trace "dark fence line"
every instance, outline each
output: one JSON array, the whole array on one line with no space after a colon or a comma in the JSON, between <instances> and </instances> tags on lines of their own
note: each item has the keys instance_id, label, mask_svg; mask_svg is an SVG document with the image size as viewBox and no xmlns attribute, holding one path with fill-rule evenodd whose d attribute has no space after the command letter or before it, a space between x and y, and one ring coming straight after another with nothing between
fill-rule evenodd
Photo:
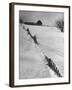
<instances>
[{"instance_id":1,"label":"dark fence line","mask_svg":"<svg viewBox=\"0 0 72 90\"><path fill-rule=\"evenodd\" d=\"M62 77L62 76L59 71L56 65L51 59L52 58L49 58L45 55L44 54L46 61L47 59L48 64L45 65L47 65L56 73L58 77Z\"/></svg>"}]
</instances>

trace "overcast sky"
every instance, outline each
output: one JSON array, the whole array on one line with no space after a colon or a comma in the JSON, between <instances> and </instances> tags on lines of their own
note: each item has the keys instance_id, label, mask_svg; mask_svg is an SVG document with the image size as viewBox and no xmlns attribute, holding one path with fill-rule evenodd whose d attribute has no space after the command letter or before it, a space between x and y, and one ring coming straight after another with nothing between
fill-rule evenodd
<instances>
[{"instance_id":1,"label":"overcast sky","mask_svg":"<svg viewBox=\"0 0 72 90\"><path fill-rule=\"evenodd\" d=\"M60 19L64 19L64 13L62 12L46 12L32 11L19 11L19 16L22 20L23 19L24 22L38 22L36 21L41 20L43 24L44 25L55 26L55 21Z\"/></svg>"}]
</instances>

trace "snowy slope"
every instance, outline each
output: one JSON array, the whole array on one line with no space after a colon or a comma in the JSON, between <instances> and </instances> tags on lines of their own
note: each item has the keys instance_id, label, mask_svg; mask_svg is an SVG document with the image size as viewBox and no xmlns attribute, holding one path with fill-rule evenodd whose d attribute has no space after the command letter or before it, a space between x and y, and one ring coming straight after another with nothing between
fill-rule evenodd
<instances>
[{"instance_id":1,"label":"snowy slope","mask_svg":"<svg viewBox=\"0 0 72 90\"><path fill-rule=\"evenodd\" d=\"M25 30L24 28L23 30L23 26L26 28L30 28L29 29L32 35L36 35L37 39L40 44L40 46L39 46L43 52L55 62L59 70L63 77L64 71L64 64L63 66L64 62L64 37L63 33L59 32L61 31L59 30L55 27L39 26L25 25L20 25L19 34L20 35L19 38L20 46L19 44L20 50L20 55L19 53L20 63L20 71L19 69L20 75L20 79L29 78L37 78L52 77L56 77L56 76L50 69L46 64L46 62L45 62L40 50L39 49L34 43L30 37Z\"/></svg>"}]
</instances>

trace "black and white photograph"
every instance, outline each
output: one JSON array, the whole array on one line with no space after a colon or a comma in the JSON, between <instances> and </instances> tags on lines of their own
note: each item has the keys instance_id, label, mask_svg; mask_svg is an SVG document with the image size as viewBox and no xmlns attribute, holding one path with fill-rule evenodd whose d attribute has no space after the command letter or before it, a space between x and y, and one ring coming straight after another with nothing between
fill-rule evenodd
<instances>
[{"instance_id":1,"label":"black and white photograph","mask_svg":"<svg viewBox=\"0 0 72 90\"><path fill-rule=\"evenodd\" d=\"M12 86L19 85L36 85L53 84L69 83L69 72L70 74L69 67L70 62L69 59L69 32L70 34L69 27L69 6L48 6L45 7L44 5L30 5L24 4L26 5L13 4L13 13L14 17L13 18L11 18L15 20L11 23L13 24L14 23L13 33L14 33L14 54L14 60L11 62L14 63L13 69L12 70L12 65L10 64L11 66L12 74L11 76L14 82L15 83L10 83L14 85ZM11 75L11 72L10 73Z\"/></svg>"},{"instance_id":2,"label":"black and white photograph","mask_svg":"<svg viewBox=\"0 0 72 90\"><path fill-rule=\"evenodd\" d=\"M62 12L46 12L24 11L19 11L19 66L20 64L19 71L19 78L22 79L28 79L37 78L41 78L62 77L64 76L64 13Z\"/></svg>"}]
</instances>

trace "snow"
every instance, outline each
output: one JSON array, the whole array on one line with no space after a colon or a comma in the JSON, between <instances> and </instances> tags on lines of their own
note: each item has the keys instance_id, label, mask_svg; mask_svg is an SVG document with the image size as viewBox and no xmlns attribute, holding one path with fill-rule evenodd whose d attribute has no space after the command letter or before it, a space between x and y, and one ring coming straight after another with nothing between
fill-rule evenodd
<instances>
[{"instance_id":1,"label":"snow","mask_svg":"<svg viewBox=\"0 0 72 90\"><path fill-rule=\"evenodd\" d=\"M20 67L19 71L20 73L19 78L21 79L36 78L40 78L53 77L57 77L57 76L46 64L47 62L45 60L42 52L46 53L44 54L46 55L53 60L56 65L58 68L62 76L64 75L64 33L60 32L60 30L55 27L40 26L24 25L20 25L19 28L19 48L20 52L19 55L20 63ZM23 27L24 26L25 28L29 28L30 31L32 35L36 35L37 39L37 40L40 44L39 47L34 44L34 43Z\"/></svg>"}]
</instances>

